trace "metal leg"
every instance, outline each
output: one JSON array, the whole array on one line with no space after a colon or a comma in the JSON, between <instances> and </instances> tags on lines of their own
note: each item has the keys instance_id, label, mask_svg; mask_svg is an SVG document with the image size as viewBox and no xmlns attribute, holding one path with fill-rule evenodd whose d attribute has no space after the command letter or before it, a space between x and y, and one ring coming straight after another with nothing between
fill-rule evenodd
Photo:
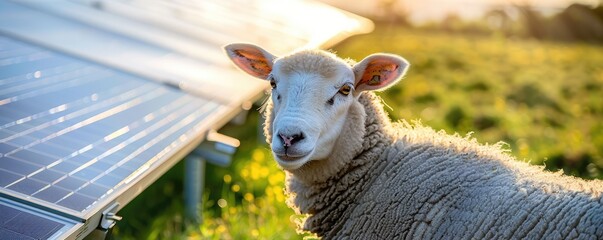
<instances>
[{"instance_id":1,"label":"metal leg","mask_svg":"<svg viewBox=\"0 0 603 240\"><path fill-rule=\"evenodd\" d=\"M202 212L201 203L202 193L204 186L205 167L206 161L219 166L227 166L232 162L232 157L240 143L238 140L221 134L214 131L209 131L206 137L206 141L203 142L185 158L184 198L185 204L185 215L187 219L195 223L202 223L202 218L201 214Z\"/></svg>"},{"instance_id":2,"label":"metal leg","mask_svg":"<svg viewBox=\"0 0 603 240\"><path fill-rule=\"evenodd\" d=\"M185 215L187 219L192 221L196 223L202 223L202 218L201 199L204 186L204 174L206 161L200 157L191 153L190 155L185 158L185 170L184 193L185 211Z\"/></svg>"},{"instance_id":3,"label":"metal leg","mask_svg":"<svg viewBox=\"0 0 603 240\"><path fill-rule=\"evenodd\" d=\"M264 134L264 123L265 121L264 114L260 113L261 114L258 114L257 135L257 137L258 143L263 144L266 142L266 138Z\"/></svg>"}]
</instances>

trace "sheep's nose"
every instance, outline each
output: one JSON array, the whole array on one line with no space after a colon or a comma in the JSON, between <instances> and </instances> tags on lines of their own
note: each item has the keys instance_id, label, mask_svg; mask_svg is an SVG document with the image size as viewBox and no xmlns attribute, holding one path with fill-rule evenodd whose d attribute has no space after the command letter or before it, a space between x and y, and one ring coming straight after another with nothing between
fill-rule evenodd
<instances>
[{"instance_id":1,"label":"sheep's nose","mask_svg":"<svg viewBox=\"0 0 603 240\"><path fill-rule=\"evenodd\" d=\"M278 134L280 137L283 143L283 145L285 148L285 149L300 141L304 139L304 134L301 132L298 133L290 135L281 133Z\"/></svg>"}]
</instances>

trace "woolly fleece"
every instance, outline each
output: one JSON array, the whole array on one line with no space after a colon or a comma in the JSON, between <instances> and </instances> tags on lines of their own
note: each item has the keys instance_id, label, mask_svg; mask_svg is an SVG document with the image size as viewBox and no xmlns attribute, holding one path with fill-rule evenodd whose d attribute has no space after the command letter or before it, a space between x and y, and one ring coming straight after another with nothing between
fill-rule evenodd
<instances>
[{"instance_id":1,"label":"woolly fleece","mask_svg":"<svg viewBox=\"0 0 603 240\"><path fill-rule=\"evenodd\" d=\"M426 239L458 238L467 239L565 239L569 238L590 239L603 239L603 182L598 180L586 181L558 173L544 172L542 167L533 166L517 161L503 151L498 144L493 146L481 145L473 139L435 131L418 123L391 123L383 110L381 99L369 92L363 92L355 103L351 106L346 124L331 156L327 159L310 162L295 171L287 171L286 190L289 198L288 204L300 214L309 214L302 228L326 239L399 239L403 238ZM269 143L271 139L272 106L268 101L264 130Z\"/></svg>"}]
</instances>

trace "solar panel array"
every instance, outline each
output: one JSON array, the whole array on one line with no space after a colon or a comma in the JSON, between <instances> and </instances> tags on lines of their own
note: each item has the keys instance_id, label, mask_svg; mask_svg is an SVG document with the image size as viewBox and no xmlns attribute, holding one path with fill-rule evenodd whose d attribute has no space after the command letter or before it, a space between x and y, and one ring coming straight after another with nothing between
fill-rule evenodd
<instances>
[{"instance_id":1,"label":"solar panel array","mask_svg":"<svg viewBox=\"0 0 603 240\"><path fill-rule=\"evenodd\" d=\"M183 93L178 90L117 71L33 46L0 35L0 131L0 192L14 196L37 199L53 208L65 208L82 213L109 194L119 189L144 172L161 157L179 149L180 145L191 139L203 118L220 108L219 104Z\"/></svg>"},{"instance_id":2,"label":"solar panel array","mask_svg":"<svg viewBox=\"0 0 603 240\"><path fill-rule=\"evenodd\" d=\"M371 22L312 1L244 0L225 1L213 0L162 0L152 1L130 0L98 0L20 1L0 1L0 239L82 239L98 226L107 227L105 212L116 212L203 140L204 133L221 126L241 110L240 106L258 96L266 86L266 82L248 80L224 57L221 48L224 44L241 41L260 43L279 55L301 46L315 47L367 30Z\"/></svg>"}]
</instances>

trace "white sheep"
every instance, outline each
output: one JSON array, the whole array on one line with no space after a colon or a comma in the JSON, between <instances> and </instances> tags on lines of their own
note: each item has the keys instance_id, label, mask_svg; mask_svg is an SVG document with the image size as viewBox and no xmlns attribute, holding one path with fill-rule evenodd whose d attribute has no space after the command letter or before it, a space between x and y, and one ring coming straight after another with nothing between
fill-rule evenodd
<instances>
[{"instance_id":1,"label":"white sheep","mask_svg":"<svg viewBox=\"0 0 603 240\"><path fill-rule=\"evenodd\" d=\"M286 172L287 180L288 204L300 214L309 214L302 228L324 238L383 239L435 239L450 238L473 239L565 239L569 238L592 239L603 239L603 182L599 180L587 181L550 172L544 172L542 168L517 161L503 151L499 145L481 145L472 139L435 131L418 123L391 123L384 112L379 98L369 91L387 88L401 79L409 65L402 57L386 54L373 54L356 64L345 61L328 52L317 50L304 50L278 58L259 47L249 44L231 44L224 48L235 65L252 76L270 81L272 92L266 111L265 133L277 162Z\"/></svg>"}]
</instances>

